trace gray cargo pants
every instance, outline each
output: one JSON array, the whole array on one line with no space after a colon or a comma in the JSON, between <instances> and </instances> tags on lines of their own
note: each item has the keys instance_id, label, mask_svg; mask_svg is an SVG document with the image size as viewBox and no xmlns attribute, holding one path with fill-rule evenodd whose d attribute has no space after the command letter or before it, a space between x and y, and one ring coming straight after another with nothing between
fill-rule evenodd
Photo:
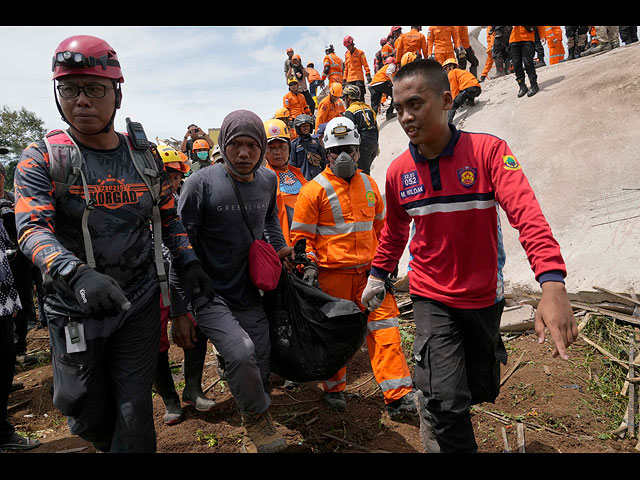
<instances>
[{"instance_id":1,"label":"gray cargo pants","mask_svg":"<svg viewBox=\"0 0 640 480\"><path fill-rule=\"evenodd\" d=\"M71 433L93 443L98 450L105 452L137 452L152 453L156 451L156 437L153 419L152 386L159 350L160 328L160 288L152 287L134 302L129 310L116 316L103 319L75 319L83 324L88 349L82 352L67 353L64 327L69 323L69 317L62 317L47 313L48 325L51 345L54 383L54 404L67 416Z\"/></svg>"},{"instance_id":2,"label":"gray cargo pants","mask_svg":"<svg viewBox=\"0 0 640 480\"><path fill-rule=\"evenodd\" d=\"M225 376L232 394L240 410L252 414L262 413L269 408L271 401L269 394L270 354L269 323L261 303L246 309L232 308L220 296L216 295L212 302L197 309L195 319L198 326L212 343L219 354L224 358Z\"/></svg>"},{"instance_id":3,"label":"gray cargo pants","mask_svg":"<svg viewBox=\"0 0 640 480\"><path fill-rule=\"evenodd\" d=\"M499 363L506 364L507 356L499 331L500 318L504 307L504 300L490 307L479 309L456 309L426 298L412 296L416 330L413 351L415 359L415 384L418 388L418 404L423 442L425 438L424 431L430 429L441 452L473 452L478 450L470 418L470 407L475 404L494 401L500 392Z\"/></svg>"}]
</instances>

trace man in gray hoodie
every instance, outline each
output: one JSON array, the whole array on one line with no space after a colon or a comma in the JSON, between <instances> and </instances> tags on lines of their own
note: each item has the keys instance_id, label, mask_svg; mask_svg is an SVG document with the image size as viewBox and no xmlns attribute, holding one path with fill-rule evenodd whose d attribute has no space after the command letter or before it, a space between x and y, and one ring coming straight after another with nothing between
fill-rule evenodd
<instances>
[{"instance_id":1,"label":"man in gray hoodie","mask_svg":"<svg viewBox=\"0 0 640 480\"><path fill-rule=\"evenodd\" d=\"M245 110L231 112L224 120L219 134L219 143L224 162L196 172L188 178L182 189L178 209L179 214L205 271L210 275L215 291L214 299L207 303L197 292L172 294L172 330L175 343L184 348L192 348L195 333L193 325L187 316L189 297L199 327L211 341L224 360L225 374L232 394L241 412L243 427L243 448L249 452L277 452L286 448L286 443L275 427L269 411L270 342L267 318L262 306L260 293L249 277L248 262L248 250L254 238L261 239L264 235L287 265L293 251L285 242L278 219L276 202L277 180L273 172L261 167L266 147L266 134L263 123L255 113ZM251 233L242 216L241 209L245 209L251 228ZM237 186L241 199L241 203L234 192L233 183ZM174 280L182 276L179 271L174 271ZM179 282L173 281L174 291ZM175 299L180 294L182 301Z\"/></svg>"}]
</instances>

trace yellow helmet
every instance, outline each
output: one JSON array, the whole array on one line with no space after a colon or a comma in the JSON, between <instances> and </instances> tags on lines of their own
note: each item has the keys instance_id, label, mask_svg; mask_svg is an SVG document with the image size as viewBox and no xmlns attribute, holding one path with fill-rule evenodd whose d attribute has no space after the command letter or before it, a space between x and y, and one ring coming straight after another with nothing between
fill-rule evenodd
<instances>
[{"instance_id":1,"label":"yellow helmet","mask_svg":"<svg viewBox=\"0 0 640 480\"><path fill-rule=\"evenodd\" d=\"M332 96L341 97L342 97L343 93L343 89L341 84L337 82L333 82L330 86L329 88L329 92Z\"/></svg>"},{"instance_id":2,"label":"yellow helmet","mask_svg":"<svg viewBox=\"0 0 640 480\"><path fill-rule=\"evenodd\" d=\"M156 149L166 168L177 170L183 173L187 173L190 169L189 165L185 161L186 157L179 152L173 148L167 145L159 144Z\"/></svg>"},{"instance_id":3,"label":"yellow helmet","mask_svg":"<svg viewBox=\"0 0 640 480\"><path fill-rule=\"evenodd\" d=\"M412 52L407 52L402 56L401 61L401 67L405 66L405 65L414 61L417 57L416 53Z\"/></svg>"},{"instance_id":4,"label":"yellow helmet","mask_svg":"<svg viewBox=\"0 0 640 480\"><path fill-rule=\"evenodd\" d=\"M274 115L274 118L285 118L289 119L290 118L290 114L289 110L285 107L281 107L276 110L276 111Z\"/></svg>"},{"instance_id":5,"label":"yellow helmet","mask_svg":"<svg viewBox=\"0 0 640 480\"><path fill-rule=\"evenodd\" d=\"M290 136L289 127L282 121L278 119L272 118L274 119L269 119L264 122L264 125L267 138L267 143L272 141L278 139L290 142Z\"/></svg>"},{"instance_id":6,"label":"yellow helmet","mask_svg":"<svg viewBox=\"0 0 640 480\"><path fill-rule=\"evenodd\" d=\"M457 60L454 58L449 58L445 60L442 65L444 67L448 65L452 64L457 66Z\"/></svg>"}]
</instances>

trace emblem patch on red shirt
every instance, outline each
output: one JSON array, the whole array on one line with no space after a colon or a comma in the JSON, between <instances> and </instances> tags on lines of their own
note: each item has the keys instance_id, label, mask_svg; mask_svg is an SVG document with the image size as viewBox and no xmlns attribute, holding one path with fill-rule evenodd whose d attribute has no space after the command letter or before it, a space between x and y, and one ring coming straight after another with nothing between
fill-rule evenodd
<instances>
[{"instance_id":1,"label":"emblem patch on red shirt","mask_svg":"<svg viewBox=\"0 0 640 480\"><path fill-rule=\"evenodd\" d=\"M504 168L507 170L516 171L514 170L519 170L521 169L521 165L519 163L513 155L504 155L503 158Z\"/></svg>"},{"instance_id":2,"label":"emblem patch on red shirt","mask_svg":"<svg viewBox=\"0 0 640 480\"><path fill-rule=\"evenodd\" d=\"M457 170L457 175L460 182L463 186L468 188L472 186L475 182L477 177L477 169L472 167L467 166Z\"/></svg>"}]
</instances>

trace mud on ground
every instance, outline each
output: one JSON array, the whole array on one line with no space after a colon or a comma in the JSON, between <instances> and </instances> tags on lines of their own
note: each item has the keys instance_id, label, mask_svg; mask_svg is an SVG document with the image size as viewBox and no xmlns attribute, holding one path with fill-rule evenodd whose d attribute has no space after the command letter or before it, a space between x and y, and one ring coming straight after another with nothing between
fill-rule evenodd
<instances>
[{"instance_id":1,"label":"mud on ground","mask_svg":"<svg viewBox=\"0 0 640 480\"><path fill-rule=\"evenodd\" d=\"M569 362L551 357L552 346L549 340L540 345L533 331L505 340L510 359L501 372L504 382L497 402L475 406L472 418L480 453L499 453L504 451L503 426L512 451L518 450L517 421L524 424L525 452L530 453L613 453L634 452L637 439L609 434L616 426L606 414L613 403L589 388L589 380L607 370L607 362L586 362L585 358L600 354L581 339L571 346ZM330 412L323 404L321 384L311 382L290 391L283 388L283 379L275 375L272 379L273 417L289 445L285 453L421 453L418 418L390 419L370 368L366 345L348 362L347 409L345 413ZM39 357L42 363L33 367L21 367L13 381L23 383L23 388L12 393L9 398L10 420L18 431L40 439L42 446L24 454L64 452L95 453L92 445L69 433L65 418L53 405L50 391L52 376L47 329L30 330L28 337L29 352ZM153 399L158 453L241 453L241 429L240 416L226 383L218 378L214 351L210 344L203 379L203 387L218 404L213 411L204 414L186 405L184 422L168 427L163 422L164 407L161 398L155 394ZM407 358L411 359L410 351L414 329L412 316L409 311L402 316L401 325ZM178 366L182 361L182 350L172 344L170 356L177 372L174 377L179 394L182 388L182 375Z\"/></svg>"}]
</instances>

